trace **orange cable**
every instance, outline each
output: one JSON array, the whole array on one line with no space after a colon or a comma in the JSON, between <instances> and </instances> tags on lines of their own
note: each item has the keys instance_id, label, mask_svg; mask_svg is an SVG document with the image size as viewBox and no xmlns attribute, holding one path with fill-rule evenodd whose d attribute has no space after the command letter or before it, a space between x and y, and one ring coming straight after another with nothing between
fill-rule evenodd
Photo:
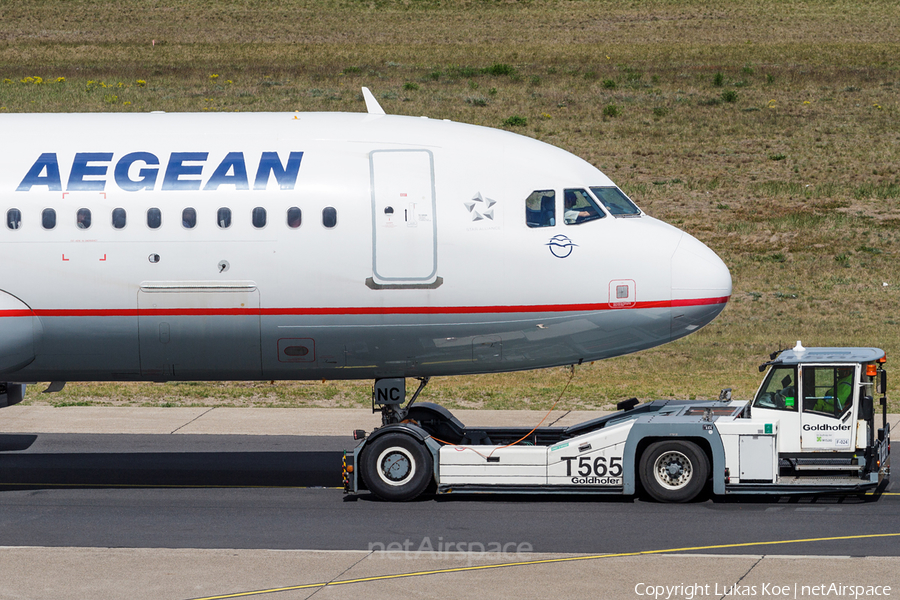
<instances>
[{"instance_id":1,"label":"orange cable","mask_svg":"<svg viewBox=\"0 0 900 600\"><path fill-rule=\"evenodd\" d=\"M511 443L504 446L499 446L495 448L486 456L467 445L466 448L478 454L486 459L492 455L496 450L510 447L515 445L524 440L537 430L549 416L562 398L571 382L574 377L575 372L574 365L571 365L571 371L570 376L559 396L539 423L531 430L521 438ZM435 440L446 445L458 446L458 444L453 444L439 439L433 436L430 436Z\"/></svg>"}]
</instances>

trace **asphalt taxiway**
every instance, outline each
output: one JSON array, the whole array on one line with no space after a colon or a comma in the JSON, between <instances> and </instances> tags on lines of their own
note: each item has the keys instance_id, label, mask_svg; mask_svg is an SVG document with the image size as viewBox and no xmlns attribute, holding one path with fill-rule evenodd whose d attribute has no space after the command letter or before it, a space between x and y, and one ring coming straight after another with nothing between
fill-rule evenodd
<instances>
[{"instance_id":1,"label":"asphalt taxiway","mask_svg":"<svg viewBox=\"0 0 900 600\"><path fill-rule=\"evenodd\" d=\"M338 488L340 455L355 444L348 432L373 427L379 418L368 411L282 409L62 408L16 406L0 411L0 598L211 598L215 597L416 598L647 598L667 585L669 598L725 597L727 589L758 597L826 597L815 585L869 585L872 597L900 597L900 496L889 492L880 498L730 499L667 506L632 498L448 496L400 504L379 503L368 495L346 498ZM533 425L543 416L527 411L459 411L463 423ZM585 420L589 414L558 414L559 424Z\"/></svg>"}]
</instances>

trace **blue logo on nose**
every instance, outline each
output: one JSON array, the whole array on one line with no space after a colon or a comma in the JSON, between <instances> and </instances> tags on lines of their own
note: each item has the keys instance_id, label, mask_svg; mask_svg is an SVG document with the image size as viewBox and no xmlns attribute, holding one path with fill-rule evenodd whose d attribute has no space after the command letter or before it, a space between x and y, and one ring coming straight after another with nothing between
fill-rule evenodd
<instances>
[{"instance_id":1,"label":"blue logo on nose","mask_svg":"<svg viewBox=\"0 0 900 600\"><path fill-rule=\"evenodd\" d=\"M569 256L577 245L570 240L567 236L560 234L559 235L553 236L546 245L550 248L551 253L558 258L565 258Z\"/></svg>"}]
</instances>

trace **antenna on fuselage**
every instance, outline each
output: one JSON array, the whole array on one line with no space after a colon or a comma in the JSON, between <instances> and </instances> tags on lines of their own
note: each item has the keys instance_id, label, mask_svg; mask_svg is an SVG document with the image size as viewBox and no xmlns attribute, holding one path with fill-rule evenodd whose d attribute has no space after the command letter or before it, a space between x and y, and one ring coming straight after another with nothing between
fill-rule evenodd
<instances>
[{"instance_id":1,"label":"antenna on fuselage","mask_svg":"<svg viewBox=\"0 0 900 600\"><path fill-rule=\"evenodd\" d=\"M385 112L369 89L366 87L362 87L362 91L365 101L368 114L374 114L385 115Z\"/></svg>"}]
</instances>

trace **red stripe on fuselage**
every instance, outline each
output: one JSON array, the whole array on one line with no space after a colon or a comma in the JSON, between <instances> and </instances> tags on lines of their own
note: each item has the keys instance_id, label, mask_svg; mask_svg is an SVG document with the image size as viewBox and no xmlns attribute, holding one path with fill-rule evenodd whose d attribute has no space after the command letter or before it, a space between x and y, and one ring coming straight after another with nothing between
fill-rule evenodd
<instances>
[{"instance_id":1,"label":"red stripe on fuselage","mask_svg":"<svg viewBox=\"0 0 900 600\"><path fill-rule=\"evenodd\" d=\"M586 312L700 306L726 304L730 296L710 298L685 299L639 302L627 307L612 306L608 303L494 306L423 307L356 307L260 308L186 308L136 309L36 309L32 314L48 317L84 317L153 315L158 316L220 316L224 315L309 316L401 315L444 314L488 314ZM0 310L0 317L19 317L32 316L29 310Z\"/></svg>"}]
</instances>

